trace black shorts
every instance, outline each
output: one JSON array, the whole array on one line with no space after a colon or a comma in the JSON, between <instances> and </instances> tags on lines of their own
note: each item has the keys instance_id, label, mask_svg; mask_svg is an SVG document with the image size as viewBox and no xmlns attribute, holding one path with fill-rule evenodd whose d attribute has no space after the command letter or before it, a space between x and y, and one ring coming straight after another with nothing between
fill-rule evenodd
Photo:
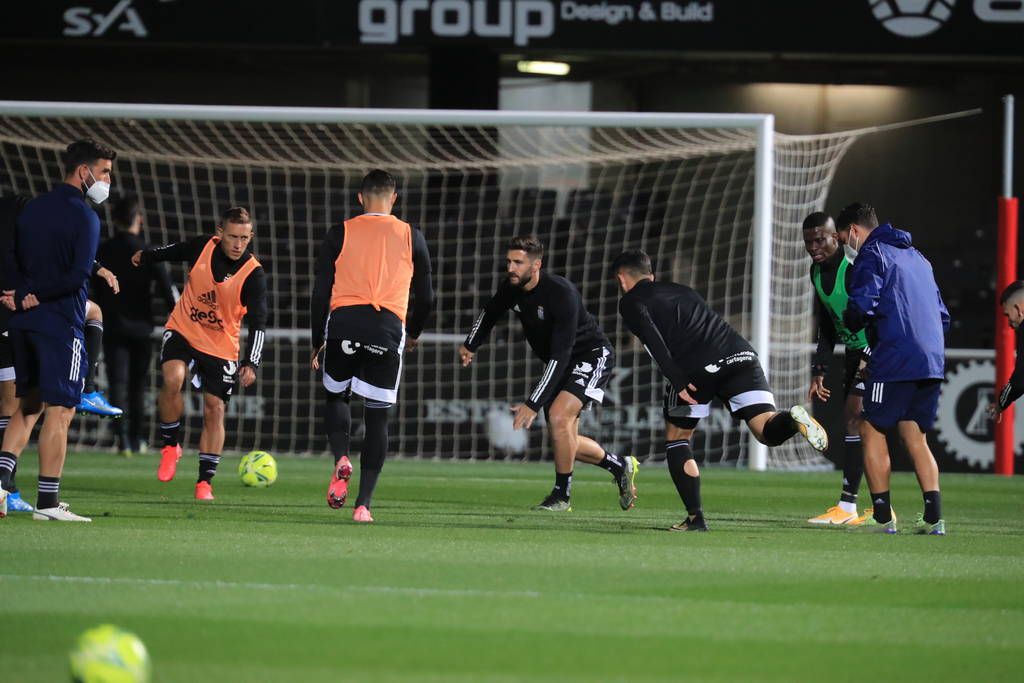
<instances>
[{"instance_id":1,"label":"black shorts","mask_svg":"<svg viewBox=\"0 0 1024 683\"><path fill-rule=\"evenodd\" d=\"M585 354L578 355L570 359L571 368L559 380L559 391L554 394L552 402L559 392L567 392L577 397L583 405L582 411L594 404L600 405L603 401L605 389L615 368L615 355L609 347L598 347ZM550 406L550 401L544 408L546 412Z\"/></svg>"},{"instance_id":2,"label":"black shorts","mask_svg":"<svg viewBox=\"0 0 1024 683\"><path fill-rule=\"evenodd\" d=\"M723 374L706 372L692 382L697 388L695 398L698 403L692 405L683 403L671 385L666 383L663 412L666 422L682 429L694 429L701 418L709 416L711 399L718 398L727 406L731 414L738 419L746 421L762 413L775 411L775 400L760 364L755 358L752 362L746 362ZM724 368L728 367L728 358L713 365Z\"/></svg>"},{"instance_id":3,"label":"black shorts","mask_svg":"<svg viewBox=\"0 0 1024 683\"><path fill-rule=\"evenodd\" d=\"M862 351L847 348L845 354L844 387L845 396L863 396L865 389L865 381L863 375L860 371L860 363L865 357Z\"/></svg>"},{"instance_id":4,"label":"black shorts","mask_svg":"<svg viewBox=\"0 0 1024 683\"><path fill-rule=\"evenodd\" d=\"M172 330L168 330L164 332L160 355L161 365L169 361L178 360L186 363L192 375L192 385L197 389L222 399L225 403L229 401L237 382L239 367L237 361L223 359L195 350L181 334Z\"/></svg>"},{"instance_id":5,"label":"black shorts","mask_svg":"<svg viewBox=\"0 0 1024 683\"><path fill-rule=\"evenodd\" d=\"M403 336L397 348L390 348L386 345L350 339L326 339L323 361L323 383L328 392L335 394L355 394L380 404L392 405L396 403L402 368L402 357L405 341Z\"/></svg>"},{"instance_id":6,"label":"black shorts","mask_svg":"<svg viewBox=\"0 0 1024 683\"><path fill-rule=\"evenodd\" d=\"M9 337L9 333L5 330L0 336L0 382L11 381L15 381L15 372L13 354Z\"/></svg>"}]
</instances>

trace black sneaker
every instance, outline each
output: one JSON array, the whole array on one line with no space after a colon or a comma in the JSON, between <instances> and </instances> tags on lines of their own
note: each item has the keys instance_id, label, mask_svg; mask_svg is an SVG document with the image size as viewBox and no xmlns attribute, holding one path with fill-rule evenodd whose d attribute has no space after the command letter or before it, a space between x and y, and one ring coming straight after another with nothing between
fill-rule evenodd
<instances>
[{"instance_id":1,"label":"black sneaker","mask_svg":"<svg viewBox=\"0 0 1024 683\"><path fill-rule=\"evenodd\" d=\"M705 520L701 514L692 519L687 518L676 524L672 525L669 529L671 531L690 531L705 532L709 531L709 527L707 525Z\"/></svg>"},{"instance_id":2,"label":"black sneaker","mask_svg":"<svg viewBox=\"0 0 1024 683\"><path fill-rule=\"evenodd\" d=\"M569 500L558 495L552 491L540 504L533 507L532 510L537 511L566 512L572 511L571 505Z\"/></svg>"}]
</instances>

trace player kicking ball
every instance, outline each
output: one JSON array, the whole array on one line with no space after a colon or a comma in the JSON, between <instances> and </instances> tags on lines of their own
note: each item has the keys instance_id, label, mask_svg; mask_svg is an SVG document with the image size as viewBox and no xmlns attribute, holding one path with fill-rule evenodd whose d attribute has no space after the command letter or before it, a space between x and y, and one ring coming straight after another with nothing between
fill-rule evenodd
<instances>
[{"instance_id":1,"label":"player kicking ball","mask_svg":"<svg viewBox=\"0 0 1024 683\"><path fill-rule=\"evenodd\" d=\"M573 466L576 459L601 467L611 473L618 489L620 507L626 511L635 504L638 461L631 456L622 457L607 451L594 440L579 434L579 415L592 404L600 404L615 361L611 344L593 317L584 307L580 293L565 277L542 272L543 247L535 236L513 238L508 245L506 260L507 277L480 314L459 350L462 367L468 367L496 323L511 308L517 313L529 345L545 364L544 371L526 400L515 409L514 429L529 429L540 410L544 410L554 451L556 473L553 491L533 509L541 511L571 511L570 501Z\"/></svg>"},{"instance_id":2,"label":"player kicking ball","mask_svg":"<svg viewBox=\"0 0 1024 683\"><path fill-rule=\"evenodd\" d=\"M222 215L214 236L200 236L189 241L134 253L132 260L133 266L168 261L187 261L190 267L185 288L165 326L160 356L163 382L159 396L160 430L163 442L157 476L160 482L169 482L174 478L182 450L179 439L181 419L184 411L183 391L188 372L192 371L192 385L203 392L204 418L199 444L199 471L194 495L197 500L213 500L212 480L219 464L225 438L224 420L226 405L239 381L246 388L254 383L262 354L267 314L266 275L250 248L253 232L253 222L247 209L235 206ZM239 368L240 333L243 317L248 325L248 353Z\"/></svg>"},{"instance_id":3,"label":"player kicking ball","mask_svg":"<svg viewBox=\"0 0 1024 683\"><path fill-rule=\"evenodd\" d=\"M751 345L709 307L700 295L688 286L655 280L650 257L640 249L622 252L613 262L611 269L623 293L618 310L629 330L639 338L667 380L663 412L666 423L666 456L669 472L687 512L685 519L669 528L673 531L708 531L700 495L700 473L691 448L691 439L700 419L709 415L711 400L716 397L726 404L734 417L744 421L757 440L768 446L778 446L799 433L819 452L828 448L827 432L801 405L787 411L776 411L773 396L755 352Z\"/></svg>"}]
</instances>

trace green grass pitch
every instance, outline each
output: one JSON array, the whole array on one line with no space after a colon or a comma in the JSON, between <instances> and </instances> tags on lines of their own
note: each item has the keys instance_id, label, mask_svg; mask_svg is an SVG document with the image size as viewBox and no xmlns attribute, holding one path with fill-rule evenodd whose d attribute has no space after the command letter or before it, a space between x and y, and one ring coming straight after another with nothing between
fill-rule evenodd
<instances>
[{"instance_id":1,"label":"green grass pitch","mask_svg":"<svg viewBox=\"0 0 1024 683\"><path fill-rule=\"evenodd\" d=\"M163 485L155 480L155 459L75 454L65 470L65 496L77 512L94 516L93 525L39 523L17 513L0 522L3 564L0 574L0 680L68 681L67 652L78 632L107 621L136 632L148 644L157 681L861 681L1019 680L1024 654L1024 480L950 474L943 478L946 538L865 534L850 530L809 528L802 522L835 500L840 474L753 473L716 468L705 471L704 494L711 534L669 533L663 529L682 516L663 464L642 467L638 508L622 513L610 477L595 467L577 468L573 513L554 515L528 511L551 488L551 465L396 461L387 463L374 506L376 525L354 526L349 508L333 512L323 503L329 468L325 461L279 458L280 480L270 489L245 489L236 476L237 458L225 458L215 484L216 502L201 505L191 499L196 458L183 458L176 481ZM911 474L894 476L893 506L910 523L922 505ZM36 457L26 454L20 476L33 495Z\"/></svg>"}]
</instances>

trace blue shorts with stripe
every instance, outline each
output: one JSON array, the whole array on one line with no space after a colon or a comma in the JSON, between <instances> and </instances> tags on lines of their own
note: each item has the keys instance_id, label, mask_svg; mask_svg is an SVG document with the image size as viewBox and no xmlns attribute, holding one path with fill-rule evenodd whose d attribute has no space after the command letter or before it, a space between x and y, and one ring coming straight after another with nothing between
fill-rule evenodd
<instances>
[{"instance_id":1,"label":"blue shorts with stripe","mask_svg":"<svg viewBox=\"0 0 1024 683\"><path fill-rule=\"evenodd\" d=\"M942 383L940 379L894 382L877 382L869 379L866 384L863 401L863 418L878 430L888 430L903 421L915 421L924 432L930 430L936 419Z\"/></svg>"},{"instance_id":2,"label":"blue shorts with stripe","mask_svg":"<svg viewBox=\"0 0 1024 683\"><path fill-rule=\"evenodd\" d=\"M35 331L16 329L9 330L9 337L14 358L17 397L23 397L35 390L39 391L40 400L48 405L76 407L79 403L84 384L88 363L82 332L69 327L65 333L56 335Z\"/></svg>"}]
</instances>

